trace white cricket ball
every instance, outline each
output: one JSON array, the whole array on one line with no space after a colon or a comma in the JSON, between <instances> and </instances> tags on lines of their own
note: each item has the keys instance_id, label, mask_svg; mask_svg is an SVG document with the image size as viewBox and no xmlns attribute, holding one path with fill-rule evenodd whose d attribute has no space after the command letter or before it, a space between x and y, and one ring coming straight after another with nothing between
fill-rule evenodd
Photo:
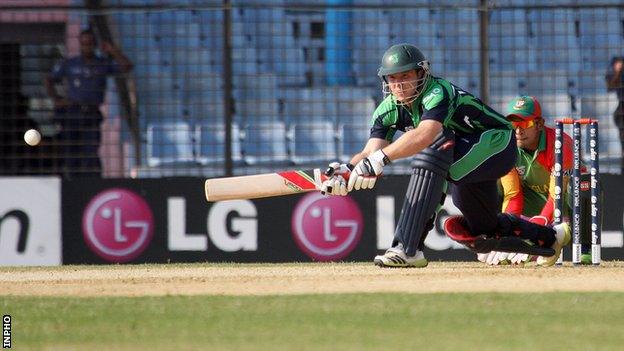
<instances>
[{"instance_id":1,"label":"white cricket ball","mask_svg":"<svg viewBox=\"0 0 624 351\"><path fill-rule=\"evenodd\" d=\"M33 129L30 129L24 133L24 140L27 144L31 146L35 146L38 145L41 140L41 135L37 130Z\"/></svg>"}]
</instances>

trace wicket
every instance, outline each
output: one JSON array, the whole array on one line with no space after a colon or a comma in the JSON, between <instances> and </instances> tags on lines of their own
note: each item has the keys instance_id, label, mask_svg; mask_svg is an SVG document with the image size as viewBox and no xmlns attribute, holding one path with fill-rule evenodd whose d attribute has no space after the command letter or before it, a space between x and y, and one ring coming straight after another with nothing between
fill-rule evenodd
<instances>
[{"instance_id":1,"label":"wicket","mask_svg":"<svg viewBox=\"0 0 624 351\"><path fill-rule=\"evenodd\" d=\"M591 210L591 252L593 265L599 265L601 261L601 220L599 204L600 197L599 176L598 121L590 118L573 119L569 118L556 120L555 163L554 167L555 183L555 193L554 197L555 203L554 220L555 224L562 222L563 218L564 199L563 194L563 181L564 177L563 166L563 145L564 125L573 124L573 150L572 193L573 198L571 223L572 229L572 262L575 266L581 263L581 232L580 228L581 216L580 192L581 180L581 125L589 125L590 164ZM563 263L563 253L557 261L558 266Z\"/></svg>"}]
</instances>

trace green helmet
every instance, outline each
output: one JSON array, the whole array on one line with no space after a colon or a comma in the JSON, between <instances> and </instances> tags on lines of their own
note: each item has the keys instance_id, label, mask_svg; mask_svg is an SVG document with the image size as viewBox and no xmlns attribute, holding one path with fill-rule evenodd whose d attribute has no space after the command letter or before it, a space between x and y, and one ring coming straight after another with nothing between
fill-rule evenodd
<instances>
[{"instance_id":1,"label":"green helmet","mask_svg":"<svg viewBox=\"0 0 624 351\"><path fill-rule=\"evenodd\" d=\"M428 84L430 76L429 63L419 49L412 45L403 43L391 46L384 54L378 71L378 75L382 80L382 91L384 96L393 95L397 104L404 105L410 105L414 100L418 98ZM386 76L415 69L417 74L416 79L397 82L389 83Z\"/></svg>"},{"instance_id":2,"label":"green helmet","mask_svg":"<svg viewBox=\"0 0 624 351\"><path fill-rule=\"evenodd\" d=\"M404 43L401 44L393 45L384 53L381 64L378 70L378 76L382 78L388 75L411 70L425 69L428 70L428 63L425 57L419 49L412 45Z\"/></svg>"}]
</instances>

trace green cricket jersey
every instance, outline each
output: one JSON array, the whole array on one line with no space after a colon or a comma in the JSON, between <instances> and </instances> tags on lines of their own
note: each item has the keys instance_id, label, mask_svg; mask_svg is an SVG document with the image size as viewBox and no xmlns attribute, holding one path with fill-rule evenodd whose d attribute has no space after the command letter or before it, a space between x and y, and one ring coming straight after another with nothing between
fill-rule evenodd
<instances>
[{"instance_id":1,"label":"green cricket jersey","mask_svg":"<svg viewBox=\"0 0 624 351\"><path fill-rule=\"evenodd\" d=\"M455 161L449 172L450 178L454 180L459 180L475 169L489 158L505 149L509 144L513 135L512 125L505 117L488 106L474 96L444 79L436 77L431 77L423 92L409 107L397 104L393 95L386 97L376 109L371 120L371 138L380 138L391 142L397 131L406 132L417 127L421 120L436 120L455 133L457 142L456 147ZM457 152L457 146L460 142L468 145L461 154Z\"/></svg>"}]
</instances>

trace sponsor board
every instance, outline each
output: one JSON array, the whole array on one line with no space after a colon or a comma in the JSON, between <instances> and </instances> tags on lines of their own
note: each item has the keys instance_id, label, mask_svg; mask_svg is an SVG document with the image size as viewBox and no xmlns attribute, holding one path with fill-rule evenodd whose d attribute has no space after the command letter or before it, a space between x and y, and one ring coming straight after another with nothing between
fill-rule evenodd
<instances>
[{"instance_id":1,"label":"sponsor board","mask_svg":"<svg viewBox=\"0 0 624 351\"><path fill-rule=\"evenodd\" d=\"M371 261L375 254L382 252L391 245L409 176L388 176L380 180L374 190L356 191L346 197L322 196L317 192L253 200L238 200L207 203L203 196L203 179L188 178L127 180L63 181L63 249L64 263L214 262ZM460 213L448 196L437 217L435 228L429 234L425 242L425 254L429 260L461 261L476 259L474 254L446 237L441 227L446 217ZM604 206L603 245L603 259L622 259L622 229L624 197L624 188L607 193ZM622 180L621 176L603 175L604 187L614 186ZM125 203L122 196L113 196L120 189L126 191L133 203ZM93 220L100 220L91 232L87 224ZM117 249L124 254L115 259ZM132 246L137 250L124 251Z\"/></svg>"},{"instance_id":2,"label":"sponsor board","mask_svg":"<svg viewBox=\"0 0 624 351\"><path fill-rule=\"evenodd\" d=\"M0 177L0 265L16 266L21 265L61 265L61 197L61 184L60 179L53 177Z\"/></svg>"}]
</instances>

